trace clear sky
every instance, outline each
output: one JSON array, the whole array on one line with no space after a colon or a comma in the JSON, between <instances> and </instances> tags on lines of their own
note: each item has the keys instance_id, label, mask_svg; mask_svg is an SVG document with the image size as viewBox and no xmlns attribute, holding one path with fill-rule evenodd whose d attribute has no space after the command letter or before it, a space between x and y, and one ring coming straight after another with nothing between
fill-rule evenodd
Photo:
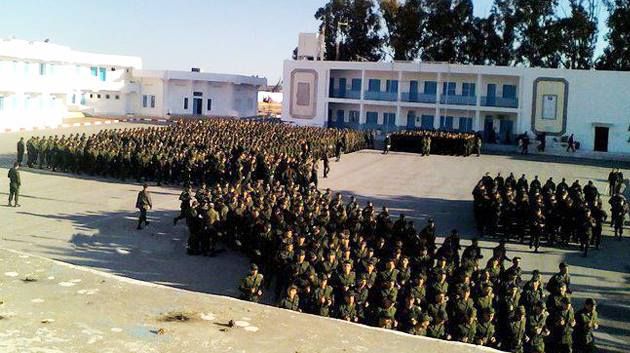
<instances>
[{"instance_id":1,"label":"clear sky","mask_svg":"<svg viewBox=\"0 0 630 353\"><path fill-rule=\"evenodd\" d=\"M171 69L188 70L192 67L198 67L207 72L254 74L266 76L270 84L277 82L282 74L282 61L290 57L297 44L298 32L316 32L318 24L313 15L325 0L90 0L0 0L0 38L14 36L19 39L42 40L49 38L51 42L72 47L78 50L142 57L146 69ZM490 11L492 0L474 0L476 15L485 15Z\"/></svg>"}]
</instances>

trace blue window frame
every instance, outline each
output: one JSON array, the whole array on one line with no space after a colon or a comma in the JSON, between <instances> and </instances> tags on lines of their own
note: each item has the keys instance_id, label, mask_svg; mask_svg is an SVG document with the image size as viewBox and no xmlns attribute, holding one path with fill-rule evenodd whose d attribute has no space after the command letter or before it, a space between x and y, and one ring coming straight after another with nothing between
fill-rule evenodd
<instances>
[{"instance_id":1,"label":"blue window frame","mask_svg":"<svg viewBox=\"0 0 630 353\"><path fill-rule=\"evenodd\" d=\"M148 97L147 95L143 95L142 102L142 104L143 108L147 108L148 106Z\"/></svg>"},{"instance_id":2,"label":"blue window frame","mask_svg":"<svg viewBox=\"0 0 630 353\"><path fill-rule=\"evenodd\" d=\"M86 99L85 94L81 94L80 103L81 105L85 105L86 103Z\"/></svg>"},{"instance_id":3,"label":"blue window frame","mask_svg":"<svg viewBox=\"0 0 630 353\"><path fill-rule=\"evenodd\" d=\"M207 110L209 113L212 109L212 99L207 99Z\"/></svg>"},{"instance_id":4,"label":"blue window frame","mask_svg":"<svg viewBox=\"0 0 630 353\"><path fill-rule=\"evenodd\" d=\"M351 90L354 91L361 91L361 86L362 84L361 79L352 79L351 84Z\"/></svg>"},{"instance_id":5,"label":"blue window frame","mask_svg":"<svg viewBox=\"0 0 630 353\"><path fill-rule=\"evenodd\" d=\"M376 79L370 79L368 83L368 91L373 92L380 92L380 84L381 84L380 80Z\"/></svg>"},{"instance_id":6,"label":"blue window frame","mask_svg":"<svg viewBox=\"0 0 630 353\"><path fill-rule=\"evenodd\" d=\"M343 123L345 120L345 114L344 110L337 110L336 115L336 119L337 123Z\"/></svg>"},{"instance_id":7,"label":"blue window frame","mask_svg":"<svg viewBox=\"0 0 630 353\"><path fill-rule=\"evenodd\" d=\"M443 130L452 130L453 128L453 117L451 116L441 116L440 119L440 129Z\"/></svg>"},{"instance_id":8,"label":"blue window frame","mask_svg":"<svg viewBox=\"0 0 630 353\"><path fill-rule=\"evenodd\" d=\"M366 115L366 124L369 125L377 125L378 123L378 113L376 112L367 112Z\"/></svg>"},{"instance_id":9,"label":"blue window frame","mask_svg":"<svg viewBox=\"0 0 630 353\"><path fill-rule=\"evenodd\" d=\"M476 87L475 83L463 83L462 88L462 96L472 96L470 97L476 96Z\"/></svg>"},{"instance_id":10,"label":"blue window frame","mask_svg":"<svg viewBox=\"0 0 630 353\"><path fill-rule=\"evenodd\" d=\"M150 98L150 106L151 108L155 108L156 97L153 95L151 95Z\"/></svg>"},{"instance_id":11,"label":"blue window frame","mask_svg":"<svg viewBox=\"0 0 630 353\"><path fill-rule=\"evenodd\" d=\"M334 82L335 82L334 78L330 78L329 87L329 96L332 97L333 97L334 93Z\"/></svg>"},{"instance_id":12,"label":"blue window frame","mask_svg":"<svg viewBox=\"0 0 630 353\"><path fill-rule=\"evenodd\" d=\"M452 96L456 94L456 83L454 82L443 82L443 87L442 94L445 95Z\"/></svg>"},{"instance_id":13,"label":"blue window frame","mask_svg":"<svg viewBox=\"0 0 630 353\"><path fill-rule=\"evenodd\" d=\"M424 94L431 95L436 95L437 93L437 82L435 81L425 81L424 84Z\"/></svg>"},{"instance_id":14,"label":"blue window frame","mask_svg":"<svg viewBox=\"0 0 630 353\"><path fill-rule=\"evenodd\" d=\"M359 123L359 119L360 113L359 111L350 111L349 114L349 122L354 124L358 124Z\"/></svg>"},{"instance_id":15,"label":"blue window frame","mask_svg":"<svg viewBox=\"0 0 630 353\"><path fill-rule=\"evenodd\" d=\"M98 68L96 67L92 67L90 68L91 74L92 76L97 77L98 75Z\"/></svg>"},{"instance_id":16,"label":"blue window frame","mask_svg":"<svg viewBox=\"0 0 630 353\"><path fill-rule=\"evenodd\" d=\"M386 92L391 93L397 93L398 91L398 80L387 80L386 83Z\"/></svg>"},{"instance_id":17,"label":"blue window frame","mask_svg":"<svg viewBox=\"0 0 630 353\"><path fill-rule=\"evenodd\" d=\"M431 130L429 129L434 129L434 116L432 115L422 115L421 124L421 128L424 129Z\"/></svg>"},{"instance_id":18,"label":"blue window frame","mask_svg":"<svg viewBox=\"0 0 630 353\"><path fill-rule=\"evenodd\" d=\"M383 116L383 125L389 127L395 127L396 125L396 114L392 112L388 113L384 113Z\"/></svg>"},{"instance_id":19,"label":"blue window frame","mask_svg":"<svg viewBox=\"0 0 630 353\"><path fill-rule=\"evenodd\" d=\"M46 64L44 63L40 63L39 66L39 72L41 76L42 76L46 75Z\"/></svg>"},{"instance_id":20,"label":"blue window frame","mask_svg":"<svg viewBox=\"0 0 630 353\"><path fill-rule=\"evenodd\" d=\"M106 81L106 68L99 68L99 77L100 81Z\"/></svg>"},{"instance_id":21,"label":"blue window frame","mask_svg":"<svg viewBox=\"0 0 630 353\"><path fill-rule=\"evenodd\" d=\"M516 86L514 85L503 85L503 98L509 98L511 99L516 98Z\"/></svg>"},{"instance_id":22,"label":"blue window frame","mask_svg":"<svg viewBox=\"0 0 630 353\"><path fill-rule=\"evenodd\" d=\"M189 106L188 102L189 103L188 101L188 97L184 97L184 99L183 106L184 110L188 110L188 104Z\"/></svg>"},{"instance_id":23,"label":"blue window frame","mask_svg":"<svg viewBox=\"0 0 630 353\"><path fill-rule=\"evenodd\" d=\"M460 117L459 120L459 131L462 132L471 132L472 130L472 118L466 117Z\"/></svg>"}]
</instances>

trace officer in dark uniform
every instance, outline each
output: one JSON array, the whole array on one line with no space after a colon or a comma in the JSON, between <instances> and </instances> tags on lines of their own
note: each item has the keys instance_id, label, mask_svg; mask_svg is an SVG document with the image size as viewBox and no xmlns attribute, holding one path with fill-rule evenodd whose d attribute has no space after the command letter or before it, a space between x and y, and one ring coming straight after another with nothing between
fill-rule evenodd
<instances>
[{"instance_id":1,"label":"officer in dark uniform","mask_svg":"<svg viewBox=\"0 0 630 353\"><path fill-rule=\"evenodd\" d=\"M146 226L150 225L147 219L147 211L152 208L152 202L150 194L148 190L148 186L145 182L143 185L143 190L139 192L137 197L136 204L136 208L138 208L140 212L140 216L139 216L137 228L138 230L142 229L143 222Z\"/></svg>"},{"instance_id":2,"label":"officer in dark uniform","mask_svg":"<svg viewBox=\"0 0 630 353\"><path fill-rule=\"evenodd\" d=\"M12 168L8 171L9 185L9 190L8 207L20 207L19 200L19 190L21 186L21 179L19 170L20 166L18 162L15 162ZM11 204L14 198L15 200L13 205Z\"/></svg>"},{"instance_id":3,"label":"officer in dark uniform","mask_svg":"<svg viewBox=\"0 0 630 353\"><path fill-rule=\"evenodd\" d=\"M24 139L25 138L21 137L17 144L17 161L20 166L23 162L25 150L25 144Z\"/></svg>"},{"instance_id":4,"label":"officer in dark uniform","mask_svg":"<svg viewBox=\"0 0 630 353\"><path fill-rule=\"evenodd\" d=\"M263 287L263 275L258 273L258 267L254 262L250 266L250 271L248 275L244 278L241 281L239 289L241 292L241 299L253 302L258 302L263 293L262 289Z\"/></svg>"}]
</instances>

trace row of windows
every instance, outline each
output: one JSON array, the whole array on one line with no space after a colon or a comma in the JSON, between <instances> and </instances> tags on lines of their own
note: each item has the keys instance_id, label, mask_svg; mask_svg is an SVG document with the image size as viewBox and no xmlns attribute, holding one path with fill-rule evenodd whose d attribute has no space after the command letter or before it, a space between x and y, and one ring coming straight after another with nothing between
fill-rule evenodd
<instances>
[{"instance_id":1,"label":"row of windows","mask_svg":"<svg viewBox=\"0 0 630 353\"><path fill-rule=\"evenodd\" d=\"M434 129L434 116L426 114L419 117L416 116L415 112L409 112L407 116L407 128L414 128L418 127L424 129ZM456 118L452 116L440 116L439 129L450 131L454 130L454 121ZM472 132L472 127L473 119L469 117L458 117L459 126L458 131L465 132ZM392 112L382 112L383 120L382 125L391 127L396 126L396 114ZM373 126L378 125L379 112L366 112L366 125ZM348 112L348 122L358 124L360 121L360 112L352 110ZM345 110L336 110L335 122L345 122ZM330 112L331 119L332 121L332 112Z\"/></svg>"},{"instance_id":2,"label":"row of windows","mask_svg":"<svg viewBox=\"0 0 630 353\"><path fill-rule=\"evenodd\" d=\"M80 65L63 65L48 63L37 63L17 61L0 61L0 73L11 74L19 74L23 73L24 77L41 76L65 75L72 74L73 66L76 75L80 75L88 69ZM106 81L108 68L104 67L89 67L89 74L101 81ZM116 72L116 68L112 67L108 69Z\"/></svg>"},{"instance_id":3,"label":"row of windows","mask_svg":"<svg viewBox=\"0 0 630 353\"><path fill-rule=\"evenodd\" d=\"M334 91L337 90L343 95L347 89L347 80L339 77L337 89L335 86L335 78L330 78L330 95L332 96ZM473 97L476 96L476 84L471 82L463 82L461 85L461 95ZM442 82L442 95L447 95L452 96L456 95L457 87L457 82ZM423 93L429 95L437 95L438 81L424 81ZM385 80L385 92L390 93L398 93L399 87L399 80ZM516 98L516 86L509 84L503 84L503 98ZM381 79L368 79L368 92L381 92ZM354 92L360 92L362 88L362 84L361 79L351 79L350 90ZM491 97L495 97L497 92L497 84L487 84L487 96ZM409 91L412 93L419 93L419 81L413 80L409 81L410 87Z\"/></svg>"},{"instance_id":4,"label":"row of windows","mask_svg":"<svg viewBox=\"0 0 630 353\"><path fill-rule=\"evenodd\" d=\"M53 108L57 104L57 100L55 96L46 96L42 95L32 96L21 96L14 95L10 96L0 96L0 112L4 111L13 110L33 110L40 109L40 110Z\"/></svg>"}]
</instances>

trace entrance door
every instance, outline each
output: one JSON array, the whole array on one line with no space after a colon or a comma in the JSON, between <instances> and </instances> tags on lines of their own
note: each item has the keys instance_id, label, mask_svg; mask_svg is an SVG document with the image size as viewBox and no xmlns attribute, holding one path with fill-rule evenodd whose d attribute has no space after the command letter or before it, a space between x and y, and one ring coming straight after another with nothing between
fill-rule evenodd
<instances>
[{"instance_id":1,"label":"entrance door","mask_svg":"<svg viewBox=\"0 0 630 353\"><path fill-rule=\"evenodd\" d=\"M511 141L513 133L513 121L511 120L501 120L500 123L500 128L499 132L501 141L504 144L511 144Z\"/></svg>"},{"instance_id":2,"label":"entrance door","mask_svg":"<svg viewBox=\"0 0 630 353\"><path fill-rule=\"evenodd\" d=\"M346 96L346 88L347 82L346 78L340 78L339 81L339 98L345 98Z\"/></svg>"},{"instance_id":3,"label":"entrance door","mask_svg":"<svg viewBox=\"0 0 630 353\"><path fill-rule=\"evenodd\" d=\"M203 99L201 98L193 98L193 114L196 115L202 115Z\"/></svg>"},{"instance_id":4,"label":"entrance door","mask_svg":"<svg viewBox=\"0 0 630 353\"><path fill-rule=\"evenodd\" d=\"M488 84L487 87L487 95L486 102L487 106L495 106L496 104L496 84Z\"/></svg>"},{"instance_id":5,"label":"entrance door","mask_svg":"<svg viewBox=\"0 0 630 353\"><path fill-rule=\"evenodd\" d=\"M608 151L609 129L608 127L595 127L594 151L606 152Z\"/></svg>"},{"instance_id":6,"label":"entrance door","mask_svg":"<svg viewBox=\"0 0 630 353\"><path fill-rule=\"evenodd\" d=\"M491 141L491 136L493 133L493 123L494 121L492 117L486 117L485 121L484 122L484 140L490 143L496 143Z\"/></svg>"},{"instance_id":7,"label":"entrance door","mask_svg":"<svg viewBox=\"0 0 630 353\"><path fill-rule=\"evenodd\" d=\"M407 117L407 129L415 129L416 125L415 126L416 120L416 116L415 112L411 111L409 111Z\"/></svg>"}]
</instances>

